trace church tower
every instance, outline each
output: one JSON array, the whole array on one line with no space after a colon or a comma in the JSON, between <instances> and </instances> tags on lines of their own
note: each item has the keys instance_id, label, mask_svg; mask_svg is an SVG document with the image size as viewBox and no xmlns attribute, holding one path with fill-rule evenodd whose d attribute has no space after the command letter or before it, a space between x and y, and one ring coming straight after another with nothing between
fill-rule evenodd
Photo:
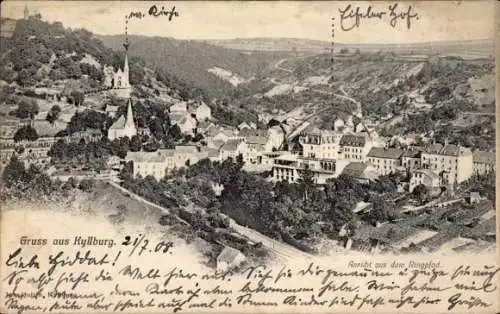
<instances>
[{"instance_id":1,"label":"church tower","mask_svg":"<svg viewBox=\"0 0 500 314\"><path fill-rule=\"evenodd\" d=\"M27 4L24 9L24 20L28 20L29 18L29 10L27 6Z\"/></svg>"},{"instance_id":2,"label":"church tower","mask_svg":"<svg viewBox=\"0 0 500 314\"><path fill-rule=\"evenodd\" d=\"M125 125L125 128L130 127L135 129L135 125L134 120L132 109L131 99L129 99L128 102L127 113Z\"/></svg>"},{"instance_id":3,"label":"church tower","mask_svg":"<svg viewBox=\"0 0 500 314\"><path fill-rule=\"evenodd\" d=\"M126 19L125 34L125 40L123 46L125 49L125 58L123 66L123 69L119 68L116 72L113 73L114 78L113 79L113 88L116 95L121 98L130 98L132 90L129 79L129 74L128 53L128 49L130 45L128 37L128 18Z\"/></svg>"}]
</instances>

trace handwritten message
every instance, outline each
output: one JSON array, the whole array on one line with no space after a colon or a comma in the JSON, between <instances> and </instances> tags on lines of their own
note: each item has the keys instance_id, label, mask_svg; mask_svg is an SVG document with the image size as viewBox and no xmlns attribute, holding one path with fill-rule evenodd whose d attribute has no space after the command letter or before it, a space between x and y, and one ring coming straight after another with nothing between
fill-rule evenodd
<instances>
[{"instance_id":1,"label":"handwritten message","mask_svg":"<svg viewBox=\"0 0 500 314\"><path fill-rule=\"evenodd\" d=\"M252 265L248 262L237 269L211 270L200 271L188 266L185 258L176 257L177 248L172 242L151 240L146 233L126 235L118 239L105 239L94 236L77 235L72 238L56 239L36 239L25 237L19 238L17 246L10 248L2 261L2 312L13 313L36 312L135 312L139 311L162 312L189 312L235 310L242 308L260 309L267 312L286 311L298 307L306 311L342 311L365 312L376 310L431 311L481 312L494 310L499 267L492 264L469 264L445 265L441 260L435 259L403 261L395 258L387 262L364 258L360 260L344 258L342 262L333 264L310 260L291 265L273 263ZM50 254L37 254L36 250L42 248L49 249Z\"/></svg>"},{"instance_id":2,"label":"handwritten message","mask_svg":"<svg viewBox=\"0 0 500 314\"><path fill-rule=\"evenodd\" d=\"M381 9L377 9L375 5L369 5L366 7L354 6L350 4L346 5L345 7L338 10L340 17L340 26L343 31L350 31L360 27L365 20L379 21L388 23L391 27L395 28L402 23L407 29L411 29L414 22L419 20L419 16L412 5L403 5L396 3L387 6Z\"/></svg>"},{"instance_id":3,"label":"handwritten message","mask_svg":"<svg viewBox=\"0 0 500 314\"><path fill-rule=\"evenodd\" d=\"M155 4L148 8L147 12L137 11L131 12L125 17L128 19L142 19L148 17L166 17L168 21L173 21L171 20L175 17L179 17L180 15L179 11L177 11L175 5L170 8L164 6L160 6Z\"/></svg>"}]
</instances>

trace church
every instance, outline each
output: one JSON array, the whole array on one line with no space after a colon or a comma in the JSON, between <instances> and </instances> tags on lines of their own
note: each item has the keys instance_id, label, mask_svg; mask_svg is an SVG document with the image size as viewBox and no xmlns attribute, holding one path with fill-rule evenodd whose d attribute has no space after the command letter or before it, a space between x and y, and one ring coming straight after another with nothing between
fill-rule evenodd
<instances>
[{"instance_id":1,"label":"church","mask_svg":"<svg viewBox=\"0 0 500 314\"><path fill-rule=\"evenodd\" d=\"M129 79L128 49L130 44L129 43L127 33L127 27L125 35L126 37L125 42L123 45L125 49L125 58L123 68L118 68L115 72L113 66L105 66L103 70L104 72L104 85L109 88L111 88L113 93L120 98L130 98L132 90Z\"/></svg>"},{"instance_id":2,"label":"church","mask_svg":"<svg viewBox=\"0 0 500 314\"><path fill-rule=\"evenodd\" d=\"M115 139L123 137L127 137L131 138L135 135L137 135L137 129L134 120L132 109L132 103L130 98L128 102L127 112L126 116L122 115L108 130L108 139L111 141Z\"/></svg>"}]
</instances>

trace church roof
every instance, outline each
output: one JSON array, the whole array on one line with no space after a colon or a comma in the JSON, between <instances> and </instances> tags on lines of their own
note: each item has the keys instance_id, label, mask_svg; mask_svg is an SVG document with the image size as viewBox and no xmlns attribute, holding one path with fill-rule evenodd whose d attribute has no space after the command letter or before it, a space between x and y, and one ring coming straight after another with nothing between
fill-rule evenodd
<instances>
[{"instance_id":1,"label":"church roof","mask_svg":"<svg viewBox=\"0 0 500 314\"><path fill-rule=\"evenodd\" d=\"M110 128L111 129L121 129L125 128L126 119L125 119L124 115L121 115L118 120L114 122Z\"/></svg>"}]
</instances>

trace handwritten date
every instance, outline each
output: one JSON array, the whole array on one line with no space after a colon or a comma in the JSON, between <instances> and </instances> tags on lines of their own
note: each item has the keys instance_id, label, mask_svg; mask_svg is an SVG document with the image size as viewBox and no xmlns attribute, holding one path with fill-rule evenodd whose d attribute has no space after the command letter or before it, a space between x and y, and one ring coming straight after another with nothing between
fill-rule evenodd
<instances>
[{"instance_id":1,"label":"handwritten date","mask_svg":"<svg viewBox=\"0 0 500 314\"><path fill-rule=\"evenodd\" d=\"M132 256L134 253L140 256L143 252L158 253L163 253L163 254L167 253L172 254L171 248L173 247L173 242L169 241L160 241L155 245L150 245L150 240L146 238L146 236L140 233L138 236L132 239L129 235L125 236L124 240L122 243L123 246L127 246L131 248L130 253L129 251L129 256Z\"/></svg>"}]
</instances>

